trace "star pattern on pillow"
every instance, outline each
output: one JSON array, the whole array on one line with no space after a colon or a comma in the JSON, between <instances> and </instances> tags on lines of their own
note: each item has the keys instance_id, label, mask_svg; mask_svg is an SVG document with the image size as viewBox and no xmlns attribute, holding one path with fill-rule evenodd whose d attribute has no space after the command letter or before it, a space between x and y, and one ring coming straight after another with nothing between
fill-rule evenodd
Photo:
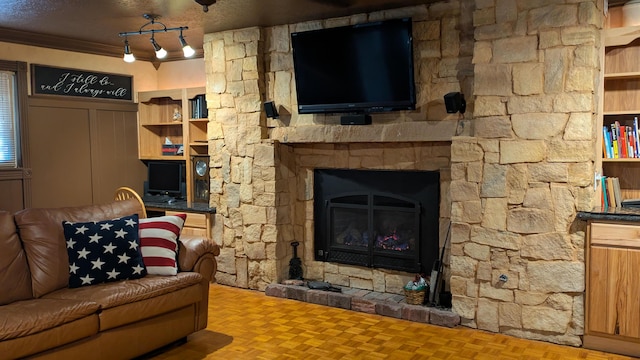
<instances>
[{"instance_id":1,"label":"star pattern on pillow","mask_svg":"<svg viewBox=\"0 0 640 360\"><path fill-rule=\"evenodd\" d=\"M118 280L140 278L147 274L140 251L139 228L138 214L111 220L75 223L64 220L63 225L67 251L69 258L69 287L77 287Z\"/></svg>"}]
</instances>

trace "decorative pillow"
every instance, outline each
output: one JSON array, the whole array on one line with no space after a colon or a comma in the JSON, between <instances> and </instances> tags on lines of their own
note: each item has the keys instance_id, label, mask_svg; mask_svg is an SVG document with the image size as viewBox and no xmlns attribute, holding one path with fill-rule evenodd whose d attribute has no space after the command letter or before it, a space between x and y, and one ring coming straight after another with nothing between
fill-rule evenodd
<instances>
[{"instance_id":1,"label":"decorative pillow","mask_svg":"<svg viewBox=\"0 0 640 360\"><path fill-rule=\"evenodd\" d=\"M63 225L69 259L69 287L73 288L105 282L145 277L146 272L140 251L138 214L116 219L96 222L81 222L75 223L64 221Z\"/></svg>"},{"instance_id":2,"label":"decorative pillow","mask_svg":"<svg viewBox=\"0 0 640 360\"><path fill-rule=\"evenodd\" d=\"M164 216L140 219L139 232L143 260L148 274L163 275L177 275L178 269L177 257L178 249L178 239L186 218L187 214L177 214Z\"/></svg>"}]
</instances>

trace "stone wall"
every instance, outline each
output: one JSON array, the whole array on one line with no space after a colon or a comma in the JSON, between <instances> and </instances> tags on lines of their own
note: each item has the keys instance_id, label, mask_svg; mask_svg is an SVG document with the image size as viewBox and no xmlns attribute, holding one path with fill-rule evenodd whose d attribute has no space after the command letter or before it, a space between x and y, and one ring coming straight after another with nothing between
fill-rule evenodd
<instances>
[{"instance_id":1,"label":"stone wall","mask_svg":"<svg viewBox=\"0 0 640 360\"><path fill-rule=\"evenodd\" d=\"M288 262L292 254L291 241L300 240L305 277L327 280L335 284L396 293L410 274L315 262L312 253L313 236L312 171L314 167L368 169L440 169L442 175L441 244L450 215L452 226L451 247L444 260L451 266L446 278L453 295L454 310L468 327L565 344L580 345L584 318L584 229L575 222L576 211L591 209L595 145L595 109L604 0L448 0L434 4L268 28L250 28L205 35L205 57L210 120L208 137L211 160L211 205L216 206L216 240L222 245L217 276L219 283L260 290L288 277ZM338 126L339 116L297 115L290 40L290 32L403 16L413 16L418 108L414 111L374 115L373 124L364 127ZM464 118L445 113L442 96L449 91L463 91L469 104ZM262 101L274 100L282 117L267 120L261 108Z\"/></svg>"},{"instance_id":2,"label":"stone wall","mask_svg":"<svg viewBox=\"0 0 640 360\"><path fill-rule=\"evenodd\" d=\"M429 5L410 7L356 15L348 17L311 21L302 23L272 27L264 30L266 46L265 53L267 99L273 100L278 107L281 117L267 122L270 127L286 127L291 128L308 125L340 124L340 115L304 114L297 114L297 105L291 48L290 33L295 32L350 25L388 19L411 17L413 30L414 65L417 104L416 111L401 111L373 114L374 124L383 124L409 122L423 122L429 120L447 120L455 122L458 118L458 114L447 114L443 103L443 94L460 91L470 95L473 90L473 68L471 61L473 46L473 33L471 13L471 0L454 0ZM472 98L468 104L474 104Z\"/></svg>"},{"instance_id":3,"label":"stone wall","mask_svg":"<svg viewBox=\"0 0 640 360\"><path fill-rule=\"evenodd\" d=\"M581 1L477 0L474 15L475 36L474 137L455 137L452 144L451 190L452 208L451 288L454 307L466 326L523 337L579 346L583 332L585 275L584 250L584 228L575 222L576 211L590 210L593 196L597 81L600 68L600 32L603 21L602 1ZM501 274L507 276L506 282L500 279Z\"/></svg>"},{"instance_id":4,"label":"stone wall","mask_svg":"<svg viewBox=\"0 0 640 360\"><path fill-rule=\"evenodd\" d=\"M269 284L288 278L288 264L292 254L291 241L300 241L299 254L303 259L304 277L331 281L338 284L385 292L388 282L390 291L401 293L400 283L406 283L414 274L377 271L319 263L313 261L312 176L314 167L365 169L435 169L444 172L442 189L447 190L451 136L470 132L468 122L458 114L447 114L443 102L443 94L453 91L471 92L473 84L471 11L463 11L471 0L440 3L274 27L242 29L205 35L205 60L207 76L207 96L210 118L208 136L211 161L211 204L217 208L216 229L222 246L217 276L218 282L235 286L263 290ZM373 125L359 127L339 126L339 116L317 115L298 115L290 38L292 32L401 17L413 17L417 110L374 114ZM274 100L280 114L280 119L267 119L262 111L262 101ZM449 196L445 190L441 214L445 233L449 222Z\"/></svg>"}]
</instances>

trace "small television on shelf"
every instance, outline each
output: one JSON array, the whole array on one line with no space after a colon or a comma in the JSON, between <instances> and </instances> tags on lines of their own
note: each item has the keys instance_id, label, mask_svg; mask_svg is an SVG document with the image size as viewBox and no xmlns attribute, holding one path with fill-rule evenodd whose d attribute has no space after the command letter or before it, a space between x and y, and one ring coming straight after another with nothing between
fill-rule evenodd
<instances>
[{"instance_id":1,"label":"small television on shelf","mask_svg":"<svg viewBox=\"0 0 640 360\"><path fill-rule=\"evenodd\" d=\"M183 169L184 165L178 161L148 161L147 166L148 173L147 180L147 192L151 195L166 195L178 198L182 197Z\"/></svg>"},{"instance_id":2,"label":"small television on shelf","mask_svg":"<svg viewBox=\"0 0 640 360\"><path fill-rule=\"evenodd\" d=\"M291 33L298 110L299 114L327 113L366 114L377 112L415 109L416 103L412 41L412 22L410 18L403 18L355 25Z\"/></svg>"}]
</instances>

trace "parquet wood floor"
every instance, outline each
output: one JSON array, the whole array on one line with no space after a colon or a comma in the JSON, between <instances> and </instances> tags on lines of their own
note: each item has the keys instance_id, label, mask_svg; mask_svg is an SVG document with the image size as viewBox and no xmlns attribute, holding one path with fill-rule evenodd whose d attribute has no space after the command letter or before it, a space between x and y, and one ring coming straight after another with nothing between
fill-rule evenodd
<instances>
[{"instance_id":1,"label":"parquet wood floor","mask_svg":"<svg viewBox=\"0 0 640 360\"><path fill-rule=\"evenodd\" d=\"M461 327L452 329L376 315L267 296L262 292L212 284L210 289L209 320L207 329L189 336L187 343L170 348L151 359L182 360L209 359L297 359L314 360L345 359L399 359L485 359L489 360L518 359L536 360L541 359L565 360L569 359L612 360L633 359L628 357L566 346L528 340Z\"/></svg>"}]
</instances>

